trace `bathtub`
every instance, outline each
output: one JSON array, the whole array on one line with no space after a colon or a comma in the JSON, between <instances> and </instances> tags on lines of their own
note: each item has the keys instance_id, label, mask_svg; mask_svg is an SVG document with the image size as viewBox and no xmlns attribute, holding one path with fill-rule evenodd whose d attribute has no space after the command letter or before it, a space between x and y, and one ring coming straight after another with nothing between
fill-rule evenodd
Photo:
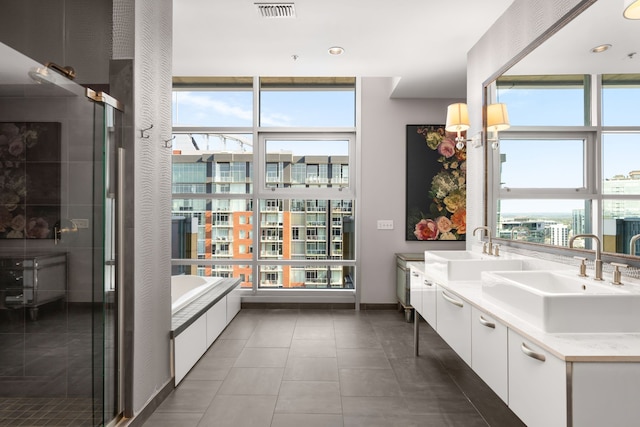
<instances>
[{"instance_id":1,"label":"bathtub","mask_svg":"<svg viewBox=\"0 0 640 427\"><path fill-rule=\"evenodd\" d=\"M174 314L181 309L215 286L222 279L218 277L206 277L191 275L177 275L171 277L172 314Z\"/></svg>"}]
</instances>

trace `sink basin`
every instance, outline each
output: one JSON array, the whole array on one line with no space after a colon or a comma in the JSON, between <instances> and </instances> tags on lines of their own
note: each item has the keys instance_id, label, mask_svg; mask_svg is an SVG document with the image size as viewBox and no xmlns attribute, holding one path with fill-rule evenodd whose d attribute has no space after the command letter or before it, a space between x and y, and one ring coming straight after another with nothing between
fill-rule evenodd
<instances>
[{"instance_id":1,"label":"sink basin","mask_svg":"<svg viewBox=\"0 0 640 427\"><path fill-rule=\"evenodd\" d=\"M604 282L595 281L591 278L583 278L576 276L574 272L560 271L494 271L482 273L482 291L485 298L503 307L513 314L545 332L554 333L569 333L640 332L640 294L622 286L620 287Z\"/></svg>"},{"instance_id":2,"label":"sink basin","mask_svg":"<svg viewBox=\"0 0 640 427\"><path fill-rule=\"evenodd\" d=\"M522 270L522 260L507 259L469 251L451 251L437 250L435 251L425 251L425 271L433 275L448 281L463 280L480 280L481 271L489 271Z\"/></svg>"}]
</instances>

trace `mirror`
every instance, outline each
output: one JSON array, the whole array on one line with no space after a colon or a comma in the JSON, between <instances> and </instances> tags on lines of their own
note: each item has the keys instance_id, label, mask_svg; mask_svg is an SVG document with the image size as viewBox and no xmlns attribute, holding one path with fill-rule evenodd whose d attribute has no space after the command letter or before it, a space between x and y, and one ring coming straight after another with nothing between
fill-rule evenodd
<instances>
[{"instance_id":1,"label":"mirror","mask_svg":"<svg viewBox=\"0 0 640 427\"><path fill-rule=\"evenodd\" d=\"M488 174L487 221L496 231L496 237L504 244L523 244L539 251L567 248L571 237L578 234L591 233L599 235L604 253L636 263L640 258L640 239L632 241L632 236L640 234L640 158L636 154L640 148L640 113L637 102L640 97L640 20L627 20L622 17L623 3L618 0L598 0L515 64L485 88L487 103L507 103L512 128L502 132L496 150L487 143ZM590 249L590 241L576 239L573 247Z\"/></svg>"}]
</instances>

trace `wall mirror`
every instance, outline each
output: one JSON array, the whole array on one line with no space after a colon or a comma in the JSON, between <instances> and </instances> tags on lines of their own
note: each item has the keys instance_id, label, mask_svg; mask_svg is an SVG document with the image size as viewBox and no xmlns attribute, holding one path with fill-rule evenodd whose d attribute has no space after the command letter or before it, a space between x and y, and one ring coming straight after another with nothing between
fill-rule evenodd
<instances>
[{"instance_id":1,"label":"wall mirror","mask_svg":"<svg viewBox=\"0 0 640 427\"><path fill-rule=\"evenodd\" d=\"M623 18L623 2L618 0L583 1L585 9L540 44L485 86L485 103L504 103L508 106L511 128L500 133L498 144L485 144L487 166L487 222L495 231L495 237L506 245L530 247L535 250L555 252L568 249L571 236L587 233L599 236L605 257L623 259L626 264L640 266L640 239L631 239L640 233L640 89L640 21ZM574 248L592 248L590 239L576 239Z\"/></svg>"}]
</instances>

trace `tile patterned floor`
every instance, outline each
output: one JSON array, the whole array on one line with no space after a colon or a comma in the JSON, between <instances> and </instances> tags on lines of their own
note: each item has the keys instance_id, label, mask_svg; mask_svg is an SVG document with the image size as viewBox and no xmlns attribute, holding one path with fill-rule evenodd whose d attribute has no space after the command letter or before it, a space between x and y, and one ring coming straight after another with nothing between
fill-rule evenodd
<instances>
[{"instance_id":1,"label":"tile patterned floor","mask_svg":"<svg viewBox=\"0 0 640 427\"><path fill-rule=\"evenodd\" d=\"M389 311L243 309L183 381L165 400L145 423L145 427L181 426L186 427L276 427L435 426L495 426L516 427L524 425L508 408L440 338L426 323L421 328L421 356L413 357L413 324L405 322L404 313Z\"/></svg>"}]
</instances>

